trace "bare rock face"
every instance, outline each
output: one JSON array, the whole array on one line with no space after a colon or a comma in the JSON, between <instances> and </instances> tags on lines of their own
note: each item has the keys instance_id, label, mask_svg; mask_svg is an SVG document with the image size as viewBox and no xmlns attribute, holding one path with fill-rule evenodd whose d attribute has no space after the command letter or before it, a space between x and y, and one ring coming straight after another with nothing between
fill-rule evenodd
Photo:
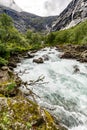
<instances>
[{"instance_id":1,"label":"bare rock face","mask_svg":"<svg viewBox=\"0 0 87 130\"><path fill-rule=\"evenodd\" d=\"M57 16L43 17L38 16L27 12L25 12L21 9L17 5L14 1L15 0L0 0L0 14L5 13L10 16L13 20L15 26L20 32L24 32L28 30L29 29L31 29L35 31L49 31L51 28L53 21L57 19Z\"/></svg>"},{"instance_id":2,"label":"bare rock face","mask_svg":"<svg viewBox=\"0 0 87 130\"><path fill-rule=\"evenodd\" d=\"M87 20L87 0L72 0L71 2L63 12L58 16L57 20L53 23L52 30L54 31L62 29L66 29L76 25L77 24L85 20L86 18Z\"/></svg>"}]
</instances>

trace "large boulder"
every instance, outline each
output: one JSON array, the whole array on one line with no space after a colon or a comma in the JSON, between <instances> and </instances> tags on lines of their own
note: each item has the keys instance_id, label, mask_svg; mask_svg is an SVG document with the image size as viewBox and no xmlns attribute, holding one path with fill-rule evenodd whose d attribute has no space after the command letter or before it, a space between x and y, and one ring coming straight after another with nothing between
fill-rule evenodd
<instances>
[{"instance_id":1,"label":"large boulder","mask_svg":"<svg viewBox=\"0 0 87 130\"><path fill-rule=\"evenodd\" d=\"M66 51L68 52L64 52L61 56L60 54L60 58L64 58L68 59L69 58L73 58L71 59L75 58L75 55L71 53L69 52L71 51Z\"/></svg>"},{"instance_id":2,"label":"large boulder","mask_svg":"<svg viewBox=\"0 0 87 130\"><path fill-rule=\"evenodd\" d=\"M41 57L37 59L33 59L33 62L40 64L40 63L44 63L43 57L42 59Z\"/></svg>"}]
</instances>

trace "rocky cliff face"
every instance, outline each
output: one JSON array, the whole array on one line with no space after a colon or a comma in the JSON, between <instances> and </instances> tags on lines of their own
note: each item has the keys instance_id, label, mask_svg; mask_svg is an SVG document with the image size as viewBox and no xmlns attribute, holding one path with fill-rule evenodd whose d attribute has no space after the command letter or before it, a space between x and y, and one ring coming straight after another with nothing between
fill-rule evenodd
<instances>
[{"instance_id":1,"label":"rocky cliff face","mask_svg":"<svg viewBox=\"0 0 87 130\"><path fill-rule=\"evenodd\" d=\"M58 16L57 20L53 23L52 28L53 32L54 31L62 29L67 28L74 26L79 23L85 20L86 18L87 20L87 0L72 0L71 2L63 12Z\"/></svg>"},{"instance_id":2,"label":"rocky cliff face","mask_svg":"<svg viewBox=\"0 0 87 130\"><path fill-rule=\"evenodd\" d=\"M50 30L54 31L62 29L66 29L76 25L77 24L85 20L86 18L87 20L87 0L72 0L65 10L58 16L42 17L35 15L30 13L24 12L18 7L14 1L15 0L0 0L0 13L5 13L12 17L15 26L19 31L24 32L28 29L32 29L36 31L47 31L49 32Z\"/></svg>"}]
</instances>

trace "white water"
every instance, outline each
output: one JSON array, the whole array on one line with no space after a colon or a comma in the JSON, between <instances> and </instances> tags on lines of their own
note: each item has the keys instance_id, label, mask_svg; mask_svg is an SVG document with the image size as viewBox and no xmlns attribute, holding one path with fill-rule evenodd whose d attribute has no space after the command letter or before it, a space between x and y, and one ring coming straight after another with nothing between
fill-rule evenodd
<instances>
[{"instance_id":1,"label":"white water","mask_svg":"<svg viewBox=\"0 0 87 130\"><path fill-rule=\"evenodd\" d=\"M41 57L46 54L47 55L49 56L49 60L44 62L43 64L37 64L32 62L33 59L25 59L19 64L15 70L15 72L19 73L19 75L23 80L24 81L37 80L39 76L43 75L45 78L43 82L49 82L46 84L38 84L32 87L33 86L29 86L33 91L33 92L37 94L41 98L37 98L38 103L49 110L50 108L50 111L56 118L57 119L66 126L67 126L69 130L87 130L87 64L80 63L74 60L72 60L60 59L59 56L61 53L56 50L55 48L51 49L50 48L46 48L45 51L43 50L40 51L35 54L36 55L34 58ZM74 66L76 65L79 67L80 71L81 72L75 73L74 72ZM21 73L25 71L25 73L23 74ZM23 91L25 90L22 87Z\"/></svg>"}]
</instances>

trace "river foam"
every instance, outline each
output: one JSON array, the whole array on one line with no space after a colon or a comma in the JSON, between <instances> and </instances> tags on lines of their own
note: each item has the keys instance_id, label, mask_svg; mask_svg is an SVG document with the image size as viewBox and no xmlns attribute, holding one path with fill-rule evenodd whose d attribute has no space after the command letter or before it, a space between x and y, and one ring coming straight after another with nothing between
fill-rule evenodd
<instances>
[{"instance_id":1,"label":"river foam","mask_svg":"<svg viewBox=\"0 0 87 130\"><path fill-rule=\"evenodd\" d=\"M19 73L19 75L23 81L31 82L29 81L32 80L37 80L39 76L43 76L44 77L43 82L41 82L32 86L28 86L29 88L33 90L33 92L37 94L41 98L37 98L37 102L42 106L50 111L54 116L54 117L67 127L68 127L69 130L87 130L87 64L83 63L80 63L75 60L71 60L61 59L59 58L61 54L62 53L55 49L57 48L45 48L35 53L35 58L43 57L44 55L48 55L49 59L48 61L44 61L44 63L43 64L39 64L33 63L33 58L29 59L25 59L20 62L15 70L15 72ZM76 65L79 69L79 72L75 72L75 67ZM24 92L23 88L22 89Z\"/></svg>"}]
</instances>

